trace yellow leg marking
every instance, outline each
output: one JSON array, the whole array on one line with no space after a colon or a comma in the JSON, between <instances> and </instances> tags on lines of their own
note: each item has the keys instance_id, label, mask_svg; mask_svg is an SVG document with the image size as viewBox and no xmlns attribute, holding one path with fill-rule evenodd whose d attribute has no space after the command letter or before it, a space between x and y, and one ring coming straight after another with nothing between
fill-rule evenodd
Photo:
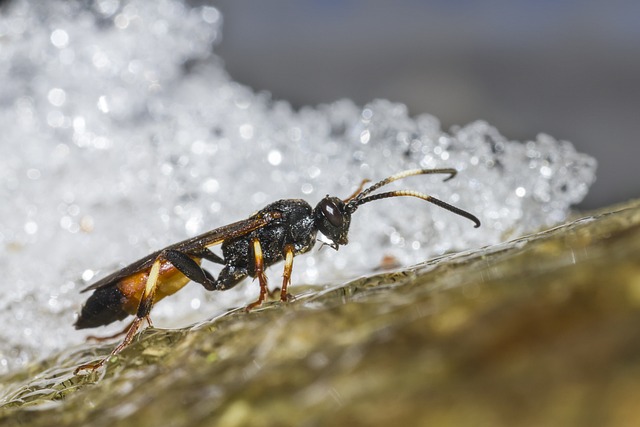
<instances>
[{"instance_id":1,"label":"yellow leg marking","mask_svg":"<svg viewBox=\"0 0 640 427\"><path fill-rule=\"evenodd\" d=\"M283 275L283 281L280 296L281 301L285 302L290 300L293 298L287 291L288 287L291 282L291 275L293 267L294 249L292 245L285 245L285 261Z\"/></svg>"},{"instance_id":2,"label":"yellow leg marking","mask_svg":"<svg viewBox=\"0 0 640 427\"><path fill-rule=\"evenodd\" d=\"M150 271L145 287L145 289L141 297L141 301L148 298L150 294L152 298L155 293L156 285L158 280L160 268L161 263L159 259L156 259Z\"/></svg>"},{"instance_id":3,"label":"yellow leg marking","mask_svg":"<svg viewBox=\"0 0 640 427\"><path fill-rule=\"evenodd\" d=\"M246 307L247 312L248 311L262 304L265 299L268 292L267 282L267 278L264 269L264 262L262 249L260 244L259 239L255 238L252 241L253 250L254 254L254 266L255 274L259 281L260 287L260 294L257 300Z\"/></svg>"}]
</instances>

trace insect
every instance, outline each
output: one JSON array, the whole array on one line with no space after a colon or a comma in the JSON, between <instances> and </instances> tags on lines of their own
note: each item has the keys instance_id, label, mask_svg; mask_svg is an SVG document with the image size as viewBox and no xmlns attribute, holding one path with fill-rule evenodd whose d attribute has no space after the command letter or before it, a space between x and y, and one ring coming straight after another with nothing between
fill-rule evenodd
<instances>
[{"instance_id":1,"label":"insect","mask_svg":"<svg viewBox=\"0 0 640 427\"><path fill-rule=\"evenodd\" d=\"M274 202L244 220L223 226L157 251L107 276L81 291L94 291L83 306L75 325L76 329L93 328L124 319L131 315L135 316L122 342L103 360L78 367L75 372L98 369L110 358L124 349L131 341L145 320L151 325L150 312L154 304L179 290L192 280L210 291L231 289L248 276L258 279L260 288L259 299L245 307L249 310L262 304L268 292L265 268L284 259L284 271L279 300L287 301L292 298L288 291L295 256L310 251L316 242L317 231L329 240L329 246L336 250L342 245L346 245L352 214L362 205L373 201L392 197L407 196L422 199L470 220L479 228L481 222L474 215L431 196L416 191L400 190L371 194L382 186L409 176L432 174L448 174L446 181L456 176L456 169L419 169L403 171L363 189L368 180L364 180L356 192L345 200L327 195L313 208L306 201L299 199L287 199ZM200 266L203 259L223 266L217 278ZM221 244L222 257L216 254L210 248Z\"/></svg>"}]
</instances>

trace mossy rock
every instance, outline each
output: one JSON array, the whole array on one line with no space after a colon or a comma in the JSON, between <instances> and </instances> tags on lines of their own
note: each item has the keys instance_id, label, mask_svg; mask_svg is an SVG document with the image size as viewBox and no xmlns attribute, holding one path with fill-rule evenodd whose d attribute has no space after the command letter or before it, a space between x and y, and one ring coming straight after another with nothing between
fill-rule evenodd
<instances>
[{"instance_id":1,"label":"mossy rock","mask_svg":"<svg viewBox=\"0 0 640 427\"><path fill-rule=\"evenodd\" d=\"M147 329L103 370L83 377L72 374L75 367L109 353L114 344L85 345L0 379L0 421L4 425L47 426L261 426L390 425L537 426L640 425L640 326L640 202L634 201L507 243L458 254L444 256L405 270L380 274L321 290L291 290L299 296L291 303L272 302L248 313L239 309L192 328L177 330Z\"/></svg>"}]
</instances>

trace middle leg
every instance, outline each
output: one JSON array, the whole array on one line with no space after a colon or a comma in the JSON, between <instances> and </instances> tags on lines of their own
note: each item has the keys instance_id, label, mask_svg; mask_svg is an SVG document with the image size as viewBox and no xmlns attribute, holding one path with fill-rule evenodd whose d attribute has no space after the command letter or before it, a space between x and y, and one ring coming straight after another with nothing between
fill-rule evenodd
<instances>
[{"instance_id":1,"label":"middle leg","mask_svg":"<svg viewBox=\"0 0 640 427\"><path fill-rule=\"evenodd\" d=\"M287 244L284 249L285 255L285 261L283 273L283 281L281 290L280 295L280 300L284 302L289 301L293 299L292 295L288 293L288 287L291 282L291 276L293 267L294 249L292 245Z\"/></svg>"},{"instance_id":2,"label":"middle leg","mask_svg":"<svg viewBox=\"0 0 640 427\"><path fill-rule=\"evenodd\" d=\"M266 298L268 293L267 278L264 269L264 261L262 249L260 242L258 238L253 238L251 243L253 248L255 277L257 277L259 281L260 287L260 293L258 299L254 302L248 305L245 309L248 311L256 307L261 305Z\"/></svg>"}]
</instances>

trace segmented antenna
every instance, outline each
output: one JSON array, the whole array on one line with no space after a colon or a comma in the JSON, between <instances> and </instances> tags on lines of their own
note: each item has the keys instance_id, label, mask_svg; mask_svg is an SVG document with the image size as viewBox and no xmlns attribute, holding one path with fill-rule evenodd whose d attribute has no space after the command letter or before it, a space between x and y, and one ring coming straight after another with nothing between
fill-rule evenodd
<instances>
[{"instance_id":1,"label":"segmented antenna","mask_svg":"<svg viewBox=\"0 0 640 427\"><path fill-rule=\"evenodd\" d=\"M359 189L351 196L345 200L346 204L345 209L350 213L355 212L359 206L372 201L387 198L404 196L415 197L436 205L458 215L466 218L474 222L475 229L481 225L480 220L475 216L470 213L429 195L415 191L407 190L400 190L381 193L373 195L368 195L378 189L390 183L410 176L430 174L447 174L451 175L443 180L447 181L456 176L457 170L450 168L442 169L417 169L404 171L393 175L363 190L362 189L366 181L361 184Z\"/></svg>"}]
</instances>

